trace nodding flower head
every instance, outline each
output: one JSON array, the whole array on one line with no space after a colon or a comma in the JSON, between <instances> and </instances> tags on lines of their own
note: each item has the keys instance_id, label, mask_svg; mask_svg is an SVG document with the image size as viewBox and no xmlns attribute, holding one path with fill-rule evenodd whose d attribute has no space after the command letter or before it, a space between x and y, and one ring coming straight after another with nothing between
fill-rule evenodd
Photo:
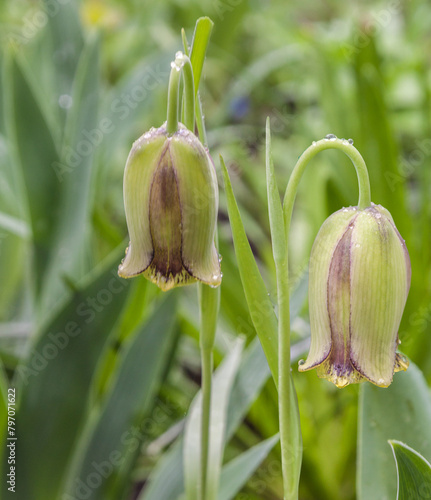
<instances>
[{"instance_id":1,"label":"nodding flower head","mask_svg":"<svg viewBox=\"0 0 431 500\"><path fill-rule=\"evenodd\" d=\"M299 371L305 371L316 367L318 376L329 380L339 387L367 380L380 387L386 387L391 384L394 372L407 369L409 363L404 356L396 352L399 343L398 330L410 287L411 269L409 255L404 241L400 235L389 212L381 206L374 204L363 210L352 207L340 210L327 219L318 233L311 252L309 278L309 303L311 334L311 346L307 361L300 362Z\"/></svg>"},{"instance_id":2,"label":"nodding flower head","mask_svg":"<svg viewBox=\"0 0 431 500\"><path fill-rule=\"evenodd\" d=\"M163 290L200 281L214 287L221 283L221 276L219 258L214 242L218 208L218 186L214 166L210 156L196 136L180 123L178 130L169 136L165 125L157 129L153 129L141 136L134 144L127 160L124 176L124 202L130 242L118 271L120 277L129 278L142 274Z\"/></svg>"}]
</instances>

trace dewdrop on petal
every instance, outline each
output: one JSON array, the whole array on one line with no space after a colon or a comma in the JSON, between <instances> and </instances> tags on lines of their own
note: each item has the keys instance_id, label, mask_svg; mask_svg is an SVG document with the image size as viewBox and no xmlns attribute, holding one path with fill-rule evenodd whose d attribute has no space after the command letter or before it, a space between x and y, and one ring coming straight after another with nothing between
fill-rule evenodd
<instances>
[{"instance_id":1,"label":"dewdrop on petal","mask_svg":"<svg viewBox=\"0 0 431 500\"><path fill-rule=\"evenodd\" d=\"M398 330L410 286L411 270L409 255L404 241L400 235L389 212L381 206L373 205L360 211L357 207L345 208L335 213L327 219L318 233L311 252L309 279L309 303L311 334L311 346L307 361L300 362L299 371L305 371L316 367L318 376L329 380L339 387L367 380L381 387L386 387L391 384L394 372L408 369L408 362L405 357L395 351L399 343Z\"/></svg>"},{"instance_id":2,"label":"dewdrop on petal","mask_svg":"<svg viewBox=\"0 0 431 500\"><path fill-rule=\"evenodd\" d=\"M221 275L219 259L214 243L218 208L218 185L213 163L208 153L195 135L181 123L175 133L168 135L165 123L161 128L149 130L134 143L126 163L123 188L125 209L130 241L125 257L118 269L118 274L125 279L142 274L165 291L175 287L199 281L214 287L221 284Z\"/></svg>"}]
</instances>

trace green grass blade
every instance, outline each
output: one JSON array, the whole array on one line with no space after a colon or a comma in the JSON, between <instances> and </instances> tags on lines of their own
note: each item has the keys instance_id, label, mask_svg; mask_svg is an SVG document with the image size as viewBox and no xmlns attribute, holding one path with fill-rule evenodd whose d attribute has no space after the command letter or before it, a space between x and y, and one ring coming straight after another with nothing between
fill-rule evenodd
<instances>
[{"instance_id":1,"label":"green grass blade","mask_svg":"<svg viewBox=\"0 0 431 500\"><path fill-rule=\"evenodd\" d=\"M391 445L397 467L398 487L397 496L397 500L405 500L425 498L428 497L431 491L431 465L423 456L402 442L391 440L388 442Z\"/></svg>"},{"instance_id":2,"label":"green grass blade","mask_svg":"<svg viewBox=\"0 0 431 500\"><path fill-rule=\"evenodd\" d=\"M54 242L50 260L45 279L42 301L42 306L46 308L65 293L66 289L62 278L66 275L76 280L81 278L88 269L88 245L90 233L89 222L91 207L91 195L90 186L94 151L104 136L98 127L99 61L99 46L97 40L93 40L85 47L78 65L72 94L73 104L67 119L63 147L60 161L46 167L55 170L57 180L56 191L60 194L59 209Z\"/></svg>"},{"instance_id":3,"label":"green grass blade","mask_svg":"<svg viewBox=\"0 0 431 500\"><path fill-rule=\"evenodd\" d=\"M195 95L197 95L206 53L212 30L214 24L210 18L206 17L202 17L197 20L193 37L191 52L191 61L193 69L194 81Z\"/></svg>"},{"instance_id":4,"label":"green grass blade","mask_svg":"<svg viewBox=\"0 0 431 500\"><path fill-rule=\"evenodd\" d=\"M392 454L387 444L387 440L394 439L407 443L426 457L431 458L431 400L426 382L421 372L412 362L407 372L395 374L393 382L387 389L381 389L368 383L364 383L361 388L359 406L357 478L357 500L368 500L372 498L396 498L396 481Z\"/></svg>"},{"instance_id":5,"label":"green grass blade","mask_svg":"<svg viewBox=\"0 0 431 500\"><path fill-rule=\"evenodd\" d=\"M232 348L230 353L218 368L213 377L213 384L210 419L210 436L207 481L207 490L204 496L205 500L215 500L217 496L225 439L227 409L232 386L240 364L243 342L239 339ZM198 490L199 486L200 442L200 431L202 395L200 390L192 403L186 423L184 441L184 468L186 496L188 500L195 500L199 497Z\"/></svg>"},{"instance_id":6,"label":"green grass blade","mask_svg":"<svg viewBox=\"0 0 431 500\"><path fill-rule=\"evenodd\" d=\"M49 257L52 249L59 196L58 181L51 165L59 160L57 146L47 117L40 102L39 97L29 76L25 64L14 57L10 57L7 62L6 72L5 99L7 103L6 115L8 127L7 132L11 147L11 157L14 165L22 174L25 193L23 202L28 200L28 206L22 207L28 210L31 223L35 258L33 267L36 279L36 288L40 290L45 271L50 261Z\"/></svg>"},{"instance_id":7,"label":"green grass blade","mask_svg":"<svg viewBox=\"0 0 431 500\"><path fill-rule=\"evenodd\" d=\"M141 424L152 406L153 400L170 356L174 340L175 324L175 304L174 295L170 294L160 305L125 348L113 387L102 408L88 423L81 436L75 459L75 467L71 467L66 490L74 499L86 494L88 500L118 500L130 487L129 481L132 466L141 443L146 436ZM88 479L96 470L94 464L98 464L99 469L104 471L95 488Z\"/></svg>"},{"instance_id":8,"label":"green grass blade","mask_svg":"<svg viewBox=\"0 0 431 500\"><path fill-rule=\"evenodd\" d=\"M257 332L267 359L275 383L278 384L278 361L277 357L278 349L277 341L278 335L278 328L277 321L270 298L264 282L258 268L247 238L235 198L227 169L222 157L221 159L222 171L225 186L228 210L237 260L243 286L253 323Z\"/></svg>"},{"instance_id":9,"label":"green grass blade","mask_svg":"<svg viewBox=\"0 0 431 500\"><path fill-rule=\"evenodd\" d=\"M167 500L178 499L182 494L184 490L183 465L183 441L179 440L172 447L161 456L150 476L149 483L144 489L137 500ZM169 481L165 480L169 477Z\"/></svg>"},{"instance_id":10,"label":"green grass blade","mask_svg":"<svg viewBox=\"0 0 431 500\"><path fill-rule=\"evenodd\" d=\"M223 468L221 476L221 486L217 500L233 500L235 496L245 484L254 472L279 440L279 434L276 435L259 443L226 464Z\"/></svg>"},{"instance_id":11,"label":"green grass blade","mask_svg":"<svg viewBox=\"0 0 431 500\"><path fill-rule=\"evenodd\" d=\"M70 95L76 71L79 63L79 59L84 46L84 38L80 21L79 4L76 2L57 2L54 6L50 0L44 0L48 14L48 27L50 34L52 47L54 48L56 57L52 57L53 72L55 77L53 82L59 95Z\"/></svg>"},{"instance_id":12,"label":"green grass blade","mask_svg":"<svg viewBox=\"0 0 431 500\"><path fill-rule=\"evenodd\" d=\"M287 251L285 230L283 212L280 196L275 176L272 154L270 131L270 121L267 117L266 130L267 137L266 142L266 170L267 188L268 200L269 216L273 254L276 267L283 265L287 266Z\"/></svg>"},{"instance_id":13,"label":"green grass blade","mask_svg":"<svg viewBox=\"0 0 431 500\"><path fill-rule=\"evenodd\" d=\"M16 425L19 430L19 437L17 453L17 468L20 472L20 479L17 483L17 498L57 498L64 475L82 425L86 417L92 382L98 362L121 312L128 294L128 282L119 278L116 272L119 260L124 251L122 247L121 253L117 251L98 269L88 276L72 295L52 313L51 317L40 329L29 349L29 356L16 370L15 383L20 404ZM6 481L1 486L4 495Z\"/></svg>"}]
</instances>

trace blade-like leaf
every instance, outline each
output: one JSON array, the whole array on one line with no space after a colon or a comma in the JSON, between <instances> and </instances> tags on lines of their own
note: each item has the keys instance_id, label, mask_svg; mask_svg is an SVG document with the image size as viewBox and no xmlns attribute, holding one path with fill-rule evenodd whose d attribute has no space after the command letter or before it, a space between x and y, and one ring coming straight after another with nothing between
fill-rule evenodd
<instances>
[{"instance_id":1,"label":"blade-like leaf","mask_svg":"<svg viewBox=\"0 0 431 500\"><path fill-rule=\"evenodd\" d=\"M49 263L49 256L52 249L53 235L56 223L59 195L58 182L52 164L58 160L58 153L53 134L36 91L35 91L24 62L11 57L7 62L5 73L6 80L5 93L7 133L11 146L11 157L16 169L22 172L29 208L35 254L35 261L33 266L36 276L37 288L40 287L46 268Z\"/></svg>"},{"instance_id":2,"label":"blade-like leaf","mask_svg":"<svg viewBox=\"0 0 431 500\"><path fill-rule=\"evenodd\" d=\"M130 479L131 466L145 432L140 426L146 413L147 414L159 383L172 347L175 317L175 306L174 297L172 293L158 308L129 343L120 363L119 372L113 388L101 410L88 423L81 437L75 460L75 467L71 467L66 490L73 498L79 498L84 492L88 492L87 499L118 500L130 485L126 482ZM91 474L103 469L103 473L95 486L88 481Z\"/></svg>"},{"instance_id":3,"label":"blade-like leaf","mask_svg":"<svg viewBox=\"0 0 431 500\"><path fill-rule=\"evenodd\" d=\"M72 85L84 42L79 16L79 4L76 2L57 2L53 4L50 0L44 0L45 5L48 16L48 27L50 34L52 46L55 52L52 58L53 66L56 77L54 81L57 88L58 96L71 94Z\"/></svg>"},{"instance_id":4,"label":"blade-like leaf","mask_svg":"<svg viewBox=\"0 0 431 500\"><path fill-rule=\"evenodd\" d=\"M95 39L87 45L82 53L76 74L72 96L72 105L67 119L65 137L60 161L46 166L56 173L56 190L61 193L57 223L51 258L44 282L42 303L46 307L55 302L66 290L62 279L64 274L71 276L76 280L83 276L88 267L85 257L89 235L89 214L91 205L90 186L93 158L93 154L102 139L103 134L97 126L99 55L99 45Z\"/></svg>"},{"instance_id":5,"label":"blade-like leaf","mask_svg":"<svg viewBox=\"0 0 431 500\"><path fill-rule=\"evenodd\" d=\"M407 443L427 458L431 458L431 400L426 382L421 372L412 362L406 373L396 374L390 387L382 389L368 383L364 383L361 388L359 404L357 479L357 494L358 500L381 499L385 498L390 499L396 498L396 481L391 450L387 445L387 440L394 439Z\"/></svg>"},{"instance_id":6,"label":"blade-like leaf","mask_svg":"<svg viewBox=\"0 0 431 500\"><path fill-rule=\"evenodd\" d=\"M183 463L183 441L179 440L169 450L164 453L151 473L148 486L146 486L137 500L177 500L182 494L184 490ZM168 482L165 478L169 478Z\"/></svg>"},{"instance_id":7,"label":"blade-like leaf","mask_svg":"<svg viewBox=\"0 0 431 500\"><path fill-rule=\"evenodd\" d=\"M208 500L217 499L217 493L225 440L227 407L232 386L240 364L243 341L238 339L227 358L222 363L214 375L212 393L210 419L210 435L207 482L207 490L204 496ZM184 466L186 495L188 500L194 500L198 498L199 480L201 417L202 394L200 390L191 405L185 429L184 446Z\"/></svg>"},{"instance_id":8,"label":"blade-like leaf","mask_svg":"<svg viewBox=\"0 0 431 500\"><path fill-rule=\"evenodd\" d=\"M405 500L427 498L431 495L431 465L423 456L402 442L391 440L389 442L392 448L397 467L398 487L397 500Z\"/></svg>"},{"instance_id":9,"label":"blade-like leaf","mask_svg":"<svg viewBox=\"0 0 431 500\"><path fill-rule=\"evenodd\" d=\"M207 48L214 23L207 17L202 17L197 20L193 37L193 43L191 51L191 61L193 69L195 95L198 91Z\"/></svg>"},{"instance_id":10,"label":"blade-like leaf","mask_svg":"<svg viewBox=\"0 0 431 500\"><path fill-rule=\"evenodd\" d=\"M275 383L278 384L278 346L277 342L278 334L278 326L272 303L270 299L264 282L258 268L248 241L234 195L226 165L221 157L222 170L226 193L229 216L237 260L243 286L253 323L260 340L268 362Z\"/></svg>"},{"instance_id":11,"label":"blade-like leaf","mask_svg":"<svg viewBox=\"0 0 431 500\"><path fill-rule=\"evenodd\" d=\"M217 499L220 500L229 500L233 499L261 463L279 440L278 434L254 446L231 461L224 466L221 475L221 487Z\"/></svg>"},{"instance_id":12,"label":"blade-like leaf","mask_svg":"<svg viewBox=\"0 0 431 500\"><path fill-rule=\"evenodd\" d=\"M259 339L255 338L243 354L240 366L232 388L228 408L225 441L229 441L241 423L250 406L257 397L266 381L270 378L271 374ZM181 472L183 468L183 455L182 448L183 444L182 440L174 444L169 451L165 452L150 475L149 484L142 493L138 500L168 500L177 499L184 490L183 476ZM293 344L291 358L297 360L304 350L304 345L299 349ZM292 297L295 301L295 291ZM166 481L167 476L170 480Z\"/></svg>"},{"instance_id":13,"label":"blade-like leaf","mask_svg":"<svg viewBox=\"0 0 431 500\"><path fill-rule=\"evenodd\" d=\"M128 282L117 277L116 269L124 248L109 258L102 268L89 275L85 281L52 315L36 336L27 359L16 370L15 384L20 403L16 424L20 438L17 442L17 466L21 480L17 482L17 497L29 499L56 498L77 437L86 415L91 385L98 361L120 314L128 293ZM1 487L5 493L6 481Z\"/></svg>"}]
</instances>

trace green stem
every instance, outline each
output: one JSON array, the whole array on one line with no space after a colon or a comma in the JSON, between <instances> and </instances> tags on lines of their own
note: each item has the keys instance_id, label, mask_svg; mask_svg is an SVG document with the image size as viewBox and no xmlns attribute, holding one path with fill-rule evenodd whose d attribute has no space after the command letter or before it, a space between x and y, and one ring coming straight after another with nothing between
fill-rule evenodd
<instances>
[{"instance_id":1,"label":"green stem","mask_svg":"<svg viewBox=\"0 0 431 500\"><path fill-rule=\"evenodd\" d=\"M275 177L271 149L270 126L268 118L266 129L266 161L269 213L273 253L276 268L278 307L278 378L277 383L278 389L279 423L284 499L289 500L297 500L300 471L302 459L302 442L298 406L293 380L290 371L290 323L288 267L287 237L285 231L283 219L283 212Z\"/></svg>"},{"instance_id":2,"label":"green stem","mask_svg":"<svg viewBox=\"0 0 431 500\"><path fill-rule=\"evenodd\" d=\"M184 80L184 93L185 97L184 108L184 124L189 130L194 131L195 115L195 99L194 82L192 66L189 58L181 52L177 52L175 60L171 64L171 70L169 82L167 114L167 131L169 135L174 134L178 129L179 97L180 77L182 72Z\"/></svg>"},{"instance_id":3,"label":"green stem","mask_svg":"<svg viewBox=\"0 0 431 500\"><path fill-rule=\"evenodd\" d=\"M291 375L290 361L290 322L289 289L288 254L290 223L299 182L307 164L318 152L328 149L338 149L344 152L351 160L356 170L359 184L359 209L363 209L371 205L369 176L364 160L360 154L349 141L333 138L317 141L300 156L292 172L287 186L283 203L283 215L284 223L278 232L284 235L284 249L279 243L278 248L283 250L274 253L276 263L279 319L278 344L278 360L279 378L278 382L279 400L279 420L284 496L284 500L298 500L298 487L301 463L301 440L300 425L295 392ZM267 154L270 155L269 125L267 131ZM269 155L267 161L268 166L272 160Z\"/></svg>"},{"instance_id":4,"label":"green stem","mask_svg":"<svg viewBox=\"0 0 431 500\"><path fill-rule=\"evenodd\" d=\"M209 450L210 432L211 397L212 389L213 349L216 330L218 312L219 308L220 292L219 288L213 289L203 284L199 284L200 324L200 340L201 362L202 376L201 380L202 392L201 435L201 482L199 490L200 494L198 499L203 500L207 498L206 492L207 486L208 460Z\"/></svg>"},{"instance_id":5,"label":"green stem","mask_svg":"<svg viewBox=\"0 0 431 500\"><path fill-rule=\"evenodd\" d=\"M371 196L368 172L365 162L357 149L347 140L334 138L336 139L323 139L316 142L304 151L304 152L299 158L290 177L286 190L283 203L285 230L287 239L288 236L294 203L299 182L307 164L315 155L321 151L329 149L337 149L345 153L350 159L355 167L358 179L359 189L358 209L363 209L371 205Z\"/></svg>"}]
</instances>

